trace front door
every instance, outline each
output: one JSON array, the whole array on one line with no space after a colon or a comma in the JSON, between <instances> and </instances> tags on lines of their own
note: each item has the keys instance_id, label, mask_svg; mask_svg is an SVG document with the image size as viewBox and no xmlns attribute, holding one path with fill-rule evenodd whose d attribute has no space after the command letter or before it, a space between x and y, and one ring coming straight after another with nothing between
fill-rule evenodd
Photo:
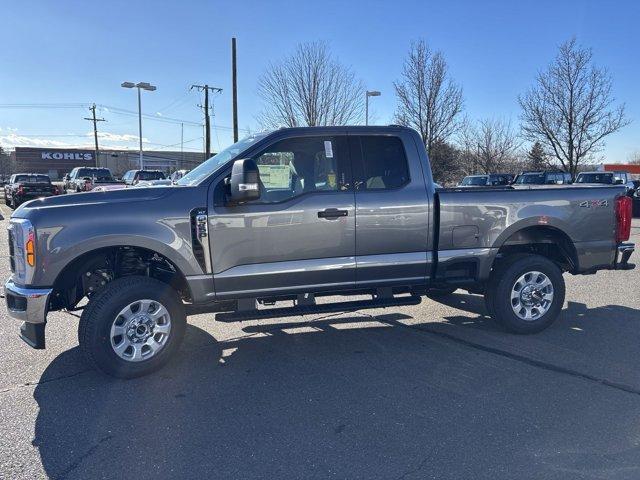
<instances>
[{"instance_id":1,"label":"front door","mask_svg":"<svg viewBox=\"0 0 640 480\"><path fill-rule=\"evenodd\" d=\"M259 200L241 205L232 206L220 201L209 209L210 241L216 296L220 299L235 297L255 297L352 288L355 284L355 206L354 193L350 183L350 166L346 136L328 136L309 135L283 139L275 142L253 157L259 169L261 182L261 196Z\"/></svg>"}]
</instances>

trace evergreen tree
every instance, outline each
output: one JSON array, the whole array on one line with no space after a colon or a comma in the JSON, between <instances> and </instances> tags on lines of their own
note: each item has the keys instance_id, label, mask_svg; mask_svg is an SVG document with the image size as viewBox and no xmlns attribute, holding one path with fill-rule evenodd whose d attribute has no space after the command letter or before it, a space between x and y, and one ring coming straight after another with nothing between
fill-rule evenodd
<instances>
[{"instance_id":1,"label":"evergreen tree","mask_svg":"<svg viewBox=\"0 0 640 480\"><path fill-rule=\"evenodd\" d=\"M541 170L545 170L548 166L548 162L546 153L544 151L542 144L538 141L536 141L527 155L528 165L528 169L537 171Z\"/></svg>"}]
</instances>

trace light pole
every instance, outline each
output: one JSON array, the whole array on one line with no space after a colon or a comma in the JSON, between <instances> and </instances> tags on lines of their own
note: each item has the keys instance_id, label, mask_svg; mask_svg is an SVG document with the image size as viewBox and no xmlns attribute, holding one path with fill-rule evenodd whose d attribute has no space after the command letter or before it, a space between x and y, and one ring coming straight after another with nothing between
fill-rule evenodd
<instances>
[{"instance_id":1,"label":"light pole","mask_svg":"<svg viewBox=\"0 0 640 480\"><path fill-rule=\"evenodd\" d=\"M369 97L374 97L382 95L380 91L366 91L366 95L365 116L365 125L368 125L369 103Z\"/></svg>"},{"instance_id":2,"label":"light pole","mask_svg":"<svg viewBox=\"0 0 640 480\"><path fill-rule=\"evenodd\" d=\"M132 82L124 82L120 85L125 88L137 88L138 92L139 133L139 165L141 170L144 168L143 163L142 131L141 103L141 94L140 90L143 89L149 91L155 91L157 87L152 85L147 82L140 82L136 84Z\"/></svg>"}]
</instances>

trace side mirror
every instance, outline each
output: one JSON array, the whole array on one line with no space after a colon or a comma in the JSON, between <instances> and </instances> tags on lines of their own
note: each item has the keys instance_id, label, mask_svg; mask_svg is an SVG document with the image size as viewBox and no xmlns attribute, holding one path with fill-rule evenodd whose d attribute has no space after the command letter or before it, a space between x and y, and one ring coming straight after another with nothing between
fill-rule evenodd
<instances>
[{"instance_id":1,"label":"side mirror","mask_svg":"<svg viewBox=\"0 0 640 480\"><path fill-rule=\"evenodd\" d=\"M70 180L70 176L69 174L65 174L64 176L64 180L66 181Z\"/></svg>"},{"instance_id":2,"label":"side mirror","mask_svg":"<svg viewBox=\"0 0 640 480\"><path fill-rule=\"evenodd\" d=\"M255 162L251 159L240 159L233 163L231 176L229 184L230 186L230 197L231 203L238 204L260 199L260 188L259 171Z\"/></svg>"}]
</instances>

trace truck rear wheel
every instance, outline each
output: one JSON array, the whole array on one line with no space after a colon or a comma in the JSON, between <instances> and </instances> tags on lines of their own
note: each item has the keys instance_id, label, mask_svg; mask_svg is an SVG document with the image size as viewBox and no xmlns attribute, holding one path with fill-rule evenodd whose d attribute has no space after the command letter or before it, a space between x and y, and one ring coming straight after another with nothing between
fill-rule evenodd
<instances>
[{"instance_id":1,"label":"truck rear wheel","mask_svg":"<svg viewBox=\"0 0 640 480\"><path fill-rule=\"evenodd\" d=\"M132 378L148 374L161 368L178 349L183 338L186 326L186 317L184 307L178 294L171 286L151 278L140 276L132 276L114 280L92 296L80 319L78 335L81 349L86 357L93 366L110 375L121 378Z\"/></svg>"},{"instance_id":2,"label":"truck rear wheel","mask_svg":"<svg viewBox=\"0 0 640 480\"><path fill-rule=\"evenodd\" d=\"M543 330L553 323L559 314L564 303L565 293L565 285L561 270L556 264L543 256L524 254L505 258L492 274L489 284L485 293L485 301L489 314L508 331L521 334L536 333Z\"/></svg>"}]
</instances>

